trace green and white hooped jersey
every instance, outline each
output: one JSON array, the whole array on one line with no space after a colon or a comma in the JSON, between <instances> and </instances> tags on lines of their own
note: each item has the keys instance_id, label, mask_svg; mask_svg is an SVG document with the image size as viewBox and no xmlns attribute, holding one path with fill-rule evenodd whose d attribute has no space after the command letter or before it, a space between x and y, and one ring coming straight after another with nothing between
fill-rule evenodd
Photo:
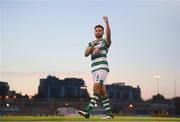
<instances>
[{"instance_id":1,"label":"green and white hooped jersey","mask_svg":"<svg viewBox=\"0 0 180 122\"><path fill-rule=\"evenodd\" d=\"M105 43L106 40L105 39L101 39L95 47L94 45L93 53L91 55L91 64L92 72L94 72L98 70L107 70L105 71L109 72L109 70L107 58L108 48ZM93 45L92 44L94 41L90 42L89 43L89 47Z\"/></svg>"}]
</instances>

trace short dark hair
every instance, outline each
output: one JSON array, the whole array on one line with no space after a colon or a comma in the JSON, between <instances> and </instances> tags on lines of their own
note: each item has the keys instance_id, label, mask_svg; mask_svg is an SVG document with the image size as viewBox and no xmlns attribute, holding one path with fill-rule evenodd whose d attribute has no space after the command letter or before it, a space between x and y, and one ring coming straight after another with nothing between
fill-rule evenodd
<instances>
[{"instance_id":1,"label":"short dark hair","mask_svg":"<svg viewBox=\"0 0 180 122\"><path fill-rule=\"evenodd\" d=\"M104 27L101 25L97 25L94 27L94 31L96 28L101 28L102 30L103 31L104 31Z\"/></svg>"}]
</instances>

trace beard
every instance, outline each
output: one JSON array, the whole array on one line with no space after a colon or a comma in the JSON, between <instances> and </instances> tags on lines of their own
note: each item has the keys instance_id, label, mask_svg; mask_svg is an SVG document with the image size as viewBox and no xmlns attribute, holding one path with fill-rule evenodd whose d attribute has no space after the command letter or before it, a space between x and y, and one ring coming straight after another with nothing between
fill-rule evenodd
<instances>
[{"instance_id":1,"label":"beard","mask_svg":"<svg viewBox=\"0 0 180 122\"><path fill-rule=\"evenodd\" d=\"M103 35L101 34L96 34L95 37L99 39L102 38Z\"/></svg>"}]
</instances>

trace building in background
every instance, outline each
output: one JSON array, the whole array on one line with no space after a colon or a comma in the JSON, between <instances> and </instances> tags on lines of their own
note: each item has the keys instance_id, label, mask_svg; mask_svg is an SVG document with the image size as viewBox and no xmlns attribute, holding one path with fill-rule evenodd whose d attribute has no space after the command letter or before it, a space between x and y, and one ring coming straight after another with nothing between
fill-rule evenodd
<instances>
[{"instance_id":1,"label":"building in background","mask_svg":"<svg viewBox=\"0 0 180 122\"><path fill-rule=\"evenodd\" d=\"M11 91L7 82L0 82L0 115L21 115L19 116L25 115L29 116L38 115L61 115L62 113L61 108L65 115L70 114L76 115L78 109L83 109L84 106L89 103L89 95L83 79L75 78L70 78L60 79L54 76L46 76L48 78L40 79L40 83L38 88L38 92L35 96L21 95L21 93L16 93L16 91ZM142 115L165 116L179 116L180 114L179 110L180 106L180 98L178 97L171 99L167 99L163 96L159 94L155 95L150 99L145 101L141 99L141 90L139 86L135 87L129 85L125 85L125 83L114 83L112 84L106 85L107 91L109 95L110 100L113 113L120 115ZM99 100L98 106L95 109L94 113L92 113L96 115L105 112L102 105Z\"/></svg>"},{"instance_id":2,"label":"building in background","mask_svg":"<svg viewBox=\"0 0 180 122\"><path fill-rule=\"evenodd\" d=\"M134 101L134 102L137 101L142 101L141 95L141 91L139 86L138 86L135 88L131 87L133 86L125 85L125 83L114 83L110 85L106 85L107 91L109 95L109 98L114 101L122 101L120 102L131 101L129 102Z\"/></svg>"},{"instance_id":3,"label":"building in background","mask_svg":"<svg viewBox=\"0 0 180 122\"><path fill-rule=\"evenodd\" d=\"M8 95L9 91L9 86L7 82L0 81L0 97L6 97Z\"/></svg>"},{"instance_id":4,"label":"building in background","mask_svg":"<svg viewBox=\"0 0 180 122\"><path fill-rule=\"evenodd\" d=\"M39 84L37 97L42 98L89 98L89 94L88 93L87 88L83 79L74 78L70 78L60 79L54 76L47 76L47 78L45 79L40 79L40 84Z\"/></svg>"}]
</instances>

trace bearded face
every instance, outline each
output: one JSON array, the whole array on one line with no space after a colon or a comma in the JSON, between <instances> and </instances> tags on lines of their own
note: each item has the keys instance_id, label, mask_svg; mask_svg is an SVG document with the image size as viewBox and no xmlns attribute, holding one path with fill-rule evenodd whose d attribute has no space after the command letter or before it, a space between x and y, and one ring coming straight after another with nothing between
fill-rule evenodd
<instances>
[{"instance_id":1,"label":"bearded face","mask_svg":"<svg viewBox=\"0 0 180 122\"><path fill-rule=\"evenodd\" d=\"M95 37L98 39L102 38L102 37L104 33L102 29L103 28L98 27L97 29L96 27L94 34L95 32Z\"/></svg>"}]
</instances>

